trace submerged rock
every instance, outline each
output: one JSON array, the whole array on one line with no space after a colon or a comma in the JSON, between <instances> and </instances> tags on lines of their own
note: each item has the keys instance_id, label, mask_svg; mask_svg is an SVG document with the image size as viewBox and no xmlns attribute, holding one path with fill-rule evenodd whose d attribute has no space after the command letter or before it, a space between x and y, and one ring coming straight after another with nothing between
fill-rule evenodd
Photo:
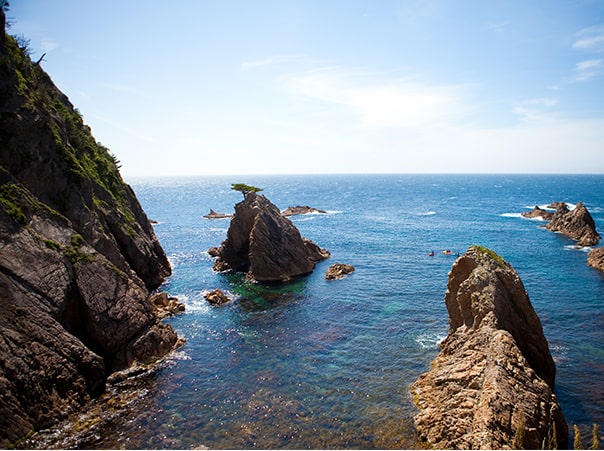
<instances>
[{"instance_id":1,"label":"submerged rock","mask_svg":"<svg viewBox=\"0 0 604 451\"><path fill-rule=\"evenodd\" d=\"M217 251L218 259L213 266L216 271L246 271L248 279L260 282L286 282L296 277L306 275L312 272L318 260L329 258L329 251L320 248L310 240L303 238L298 230L290 220L282 216L278 208L264 196L253 192L248 194L244 200L235 206L235 214L230 224L226 239Z\"/></svg>"},{"instance_id":2,"label":"submerged rock","mask_svg":"<svg viewBox=\"0 0 604 451\"><path fill-rule=\"evenodd\" d=\"M349 274L355 271L354 266L348 264L336 263L331 265L326 272L325 277L326 280L337 280L343 278Z\"/></svg>"},{"instance_id":3,"label":"submerged rock","mask_svg":"<svg viewBox=\"0 0 604 451\"><path fill-rule=\"evenodd\" d=\"M474 245L455 262L450 273L445 300L450 320L449 334L442 344L442 349L432 364L432 368L415 382L412 389L420 411L414 420L419 439L431 447L443 449L504 449L508 448L540 449L544 446L565 446L568 435L567 426L554 393L555 366L539 319L532 306L520 278L511 266L493 252Z\"/></svg>"},{"instance_id":4,"label":"submerged rock","mask_svg":"<svg viewBox=\"0 0 604 451\"><path fill-rule=\"evenodd\" d=\"M578 202L574 210L569 210L565 203L555 203L556 209L551 221L545 226L549 230L562 233L572 239L576 240L579 246L593 246L598 244L600 237L596 230L595 223L591 215L582 202Z\"/></svg>"}]
</instances>

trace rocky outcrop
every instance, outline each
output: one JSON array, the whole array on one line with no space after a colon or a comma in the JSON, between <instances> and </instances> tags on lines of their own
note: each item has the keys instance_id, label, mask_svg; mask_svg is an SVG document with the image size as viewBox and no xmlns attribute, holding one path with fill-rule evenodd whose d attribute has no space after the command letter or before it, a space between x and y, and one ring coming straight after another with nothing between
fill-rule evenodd
<instances>
[{"instance_id":1,"label":"rocky outcrop","mask_svg":"<svg viewBox=\"0 0 604 451\"><path fill-rule=\"evenodd\" d=\"M212 305L216 306L226 304L232 300L220 289L216 289L204 295L204 298Z\"/></svg>"},{"instance_id":2,"label":"rocky outcrop","mask_svg":"<svg viewBox=\"0 0 604 451\"><path fill-rule=\"evenodd\" d=\"M204 218L209 219L225 219L232 218L233 215L231 214L218 213L216 212L212 209L210 209L210 212L206 215L204 215Z\"/></svg>"},{"instance_id":3,"label":"rocky outcrop","mask_svg":"<svg viewBox=\"0 0 604 451\"><path fill-rule=\"evenodd\" d=\"M508 449L513 448L540 449L544 446L565 446L568 434L567 426L554 393L555 366L539 319L532 306L520 278L510 265L492 251L474 245L455 262L450 273L445 300L450 319L449 333L432 365L432 369L417 380L412 389L420 411L414 420L419 439L432 447L442 449Z\"/></svg>"},{"instance_id":4,"label":"rocky outcrop","mask_svg":"<svg viewBox=\"0 0 604 451\"><path fill-rule=\"evenodd\" d=\"M171 327L160 322L155 308L149 301L150 291L158 287L170 273L170 266L147 218L130 187L124 183L119 173L117 160L93 138L81 116L38 64L33 64L13 38L3 35L0 47L0 312L0 447L6 447L31 431L48 426L102 392L108 375L133 363L154 361L178 345L178 337Z\"/></svg>"},{"instance_id":5,"label":"rocky outcrop","mask_svg":"<svg viewBox=\"0 0 604 451\"><path fill-rule=\"evenodd\" d=\"M167 292L161 292L155 294L151 296L150 300L156 309L158 316L161 318L169 317L182 312L185 311L185 305L178 300L178 298L169 296Z\"/></svg>"},{"instance_id":6,"label":"rocky outcrop","mask_svg":"<svg viewBox=\"0 0 604 451\"><path fill-rule=\"evenodd\" d=\"M313 271L316 262L329 257L329 252L320 248L310 240L303 238L290 220L282 216L278 208L264 196L253 192L248 194L244 200L235 206L235 213L228 230L226 239L217 251L218 258L214 265L215 271L246 271L248 279L260 282L286 282L296 277L306 275Z\"/></svg>"},{"instance_id":7,"label":"rocky outcrop","mask_svg":"<svg viewBox=\"0 0 604 451\"><path fill-rule=\"evenodd\" d=\"M554 213L541 208L539 206L535 206L530 212L525 212L521 213L522 216L526 218L540 218L544 220L551 220L553 217Z\"/></svg>"},{"instance_id":8,"label":"rocky outcrop","mask_svg":"<svg viewBox=\"0 0 604 451\"><path fill-rule=\"evenodd\" d=\"M312 207L306 206L290 206L281 212L282 215L287 217L289 216L305 214L314 213L323 214L328 213L324 210L318 209Z\"/></svg>"},{"instance_id":9,"label":"rocky outcrop","mask_svg":"<svg viewBox=\"0 0 604 451\"><path fill-rule=\"evenodd\" d=\"M331 265L326 272L325 277L326 280L337 280L341 279L345 277L349 274L355 271L354 266L348 264L336 263Z\"/></svg>"},{"instance_id":10,"label":"rocky outcrop","mask_svg":"<svg viewBox=\"0 0 604 451\"><path fill-rule=\"evenodd\" d=\"M589 252L587 260L588 265L592 267L601 271L604 271L604 248L600 248L594 249Z\"/></svg>"},{"instance_id":11,"label":"rocky outcrop","mask_svg":"<svg viewBox=\"0 0 604 451\"><path fill-rule=\"evenodd\" d=\"M551 221L546 226L547 229L553 231L562 233L572 239L576 240L579 246L593 246L598 244L600 237L596 230L595 223L589 212L582 202L578 202L574 209L570 211L565 203L556 203L556 211L553 216Z\"/></svg>"}]
</instances>

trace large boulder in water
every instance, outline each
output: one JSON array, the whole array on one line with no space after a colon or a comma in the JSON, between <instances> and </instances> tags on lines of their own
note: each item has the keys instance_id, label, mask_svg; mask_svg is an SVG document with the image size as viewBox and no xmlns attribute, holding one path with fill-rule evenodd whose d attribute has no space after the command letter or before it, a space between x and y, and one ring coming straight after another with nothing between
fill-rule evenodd
<instances>
[{"instance_id":1,"label":"large boulder in water","mask_svg":"<svg viewBox=\"0 0 604 451\"><path fill-rule=\"evenodd\" d=\"M565 203L556 203L556 211L551 220L545 227L549 230L562 233L572 239L577 240L578 246L593 246L598 244L600 237L596 230L595 223L590 213L582 202L578 202L574 209L570 210Z\"/></svg>"},{"instance_id":2,"label":"large boulder in water","mask_svg":"<svg viewBox=\"0 0 604 451\"><path fill-rule=\"evenodd\" d=\"M419 411L414 420L419 439L432 447L442 449L507 449L511 448L540 449L544 446L565 446L568 435L567 426L554 393L555 366L539 319L517 274L511 266L493 252L475 245L455 262L450 273L445 300L450 319L450 330L430 371L422 375L412 386Z\"/></svg>"},{"instance_id":3,"label":"large boulder in water","mask_svg":"<svg viewBox=\"0 0 604 451\"><path fill-rule=\"evenodd\" d=\"M312 272L317 262L330 256L329 252L320 248L310 240L303 238L298 230L290 220L282 216L280 210L264 196L256 193L249 193L244 200L235 206L235 214L231 221L226 239L217 251L218 259L213 266L216 271L232 270L237 271L246 271L249 279L261 282L286 282L295 277L306 275Z\"/></svg>"}]
</instances>

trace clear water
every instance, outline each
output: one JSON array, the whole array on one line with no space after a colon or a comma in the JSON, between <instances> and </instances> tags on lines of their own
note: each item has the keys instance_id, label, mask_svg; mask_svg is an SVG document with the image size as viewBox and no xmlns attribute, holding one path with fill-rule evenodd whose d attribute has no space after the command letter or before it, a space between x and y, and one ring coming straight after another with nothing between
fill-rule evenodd
<instances>
[{"instance_id":1,"label":"clear water","mask_svg":"<svg viewBox=\"0 0 604 451\"><path fill-rule=\"evenodd\" d=\"M387 448L415 446L411 420L415 412L409 387L421 373L427 370L448 330L448 318L443 299L449 271L457 253L462 253L473 243L491 248L511 263L520 275L541 321L558 369L556 390L568 422L587 428L593 423L604 424L604 274L586 266L586 252L574 249L570 240L542 228L543 222L521 218L518 213L552 201L585 202L601 234L604 230L604 176L326 175L318 176L257 176L133 180L132 185L149 217L159 222L154 228L171 261L174 274L163 288L186 303L186 313L168 320L188 342L154 378L145 407L147 415L133 415L114 431L113 446L192 448L202 445L212 448ZM211 210L230 213L242 195L229 189L235 181L263 187L263 193L281 209L295 205L307 205L329 211L324 215L314 214L291 217L303 235L331 251L332 258L320 263L313 274L288 286L268 287L247 283L241 276L214 274L207 248L218 245L225 239L230 220L207 220L202 217ZM340 281L324 281L325 269L336 262L353 264L357 271ZM202 295L217 287L237 298L223 307L209 307ZM452 249L454 255L443 255L443 249Z\"/></svg>"}]
</instances>

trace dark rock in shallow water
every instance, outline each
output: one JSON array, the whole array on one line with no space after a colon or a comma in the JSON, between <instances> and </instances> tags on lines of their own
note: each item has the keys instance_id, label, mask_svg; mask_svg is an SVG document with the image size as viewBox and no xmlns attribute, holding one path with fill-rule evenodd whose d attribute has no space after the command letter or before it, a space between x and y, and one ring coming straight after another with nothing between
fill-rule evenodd
<instances>
[{"instance_id":1,"label":"dark rock in shallow water","mask_svg":"<svg viewBox=\"0 0 604 451\"><path fill-rule=\"evenodd\" d=\"M215 305L222 305L227 303L232 300L220 289L216 289L206 294L204 297L210 304Z\"/></svg>"},{"instance_id":2,"label":"dark rock in shallow water","mask_svg":"<svg viewBox=\"0 0 604 451\"><path fill-rule=\"evenodd\" d=\"M565 203L556 203L556 211L552 218L551 222L546 225L547 229L553 231L562 233L572 239L576 240L579 246L593 246L598 244L600 237L596 230L595 223L589 212L582 202L578 202L574 210L569 210Z\"/></svg>"},{"instance_id":3,"label":"dark rock in shallow water","mask_svg":"<svg viewBox=\"0 0 604 451\"><path fill-rule=\"evenodd\" d=\"M121 178L115 158L95 140L79 114L38 65L34 64L3 29L0 45L0 312L0 447L7 447L33 430L49 426L103 392L108 373L127 367L134 362L152 362L180 344L174 329L161 323L154 307L149 301L149 292L159 286L171 272L167 258L132 190Z\"/></svg>"},{"instance_id":4,"label":"dark rock in shallow water","mask_svg":"<svg viewBox=\"0 0 604 451\"><path fill-rule=\"evenodd\" d=\"M325 279L330 280L337 280L343 278L347 275L355 271L354 266L348 264L336 263L328 268L325 275Z\"/></svg>"},{"instance_id":5,"label":"dark rock in shallow water","mask_svg":"<svg viewBox=\"0 0 604 451\"><path fill-rule=\"evenodd\" d=\"M419 439L432 447L442 449L507 449L511 448L540 449L544 446L566 447L568 429L554 392L555 367L541 325L520 279L511 266L493 252L474 245L455 262L450 273L445 300L450 319L450 330L430 371L422 375L412 386L420 412L414 419ZM525 430L522 438L517 434L519 430ZM557 443L553 441L554 427Z\"/></svg>"},{"instance_id":6,"label":"dark rock in shallow water","mask_svg":"<svg viewBox=\"0 0 604 451\"><path fill-rule=\"evenodd\" d=\"M282 216L278 208L262 195L250 192L244 200L235 206L235 214L230 224L226 239L219 248L219 256L213 267L218 271L232 270L237 271L246 271L249 279L261 282L287 282L293 278L311 273L318 261L329 257L329 252L318 247L315 243L302 237L297 229L290 220Z\"/></svg>"}]
</instances>

